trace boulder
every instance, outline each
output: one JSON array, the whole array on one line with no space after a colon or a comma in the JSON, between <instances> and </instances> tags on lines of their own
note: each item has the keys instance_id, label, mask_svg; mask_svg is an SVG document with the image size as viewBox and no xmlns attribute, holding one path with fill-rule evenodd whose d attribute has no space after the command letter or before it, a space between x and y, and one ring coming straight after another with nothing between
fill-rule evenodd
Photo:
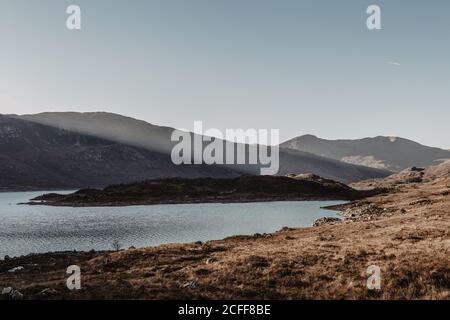
<instances>
[{"instance_id":1,"label":"boulder","mask_svg":"<svg viewBox=\"0 0 450 320\"><path fill-rule=\"evenodd\" d=\"M7 288L3 288L1 294L2 299L11 300L23 300L23 294L11 287L5 287Z\"/></svg>"},{"instance_id":2,"label":"boulder","mask_svg":"<svg viewBox=\"0 0 450 320\"><path fill-rule=\"evenodd\" d=\"M13 273L24 270L24 267L20 266L13 268L7 271L10 273Z\"/></svg>"},{"instance_id":3,"label":"boulder","mask_svg":"<svg viewBox=\"0 0 450 320\"><path fill-rule=\"evenodd\" d=\"M4 295L9 295L15 290L11 287L5 287L7 288L3 288L1 294Z\"/></svg>"},{"instance_id":4,"label":"boulder","mask_svg":"<svg viewBox=\"0 0 450 320\"><path fill-rule=\"evenodd\" d=\"M58 291L54 289L48 288L47 288L43 290L38 293L37 296L41 297L45 297L52 296L58 294Z\"/></svg>"},{"instance_id":5,"label":"boulder","mask_svg":"<svg viewBox=\"0 0 450 320\"><path fill-rule=\"evenodd\" d=\"M335 224L342 221L341 219L332 217L325 217L318 219L313 223L313 227L316 227L328 224Z\"/></svg>"}]
</instances>

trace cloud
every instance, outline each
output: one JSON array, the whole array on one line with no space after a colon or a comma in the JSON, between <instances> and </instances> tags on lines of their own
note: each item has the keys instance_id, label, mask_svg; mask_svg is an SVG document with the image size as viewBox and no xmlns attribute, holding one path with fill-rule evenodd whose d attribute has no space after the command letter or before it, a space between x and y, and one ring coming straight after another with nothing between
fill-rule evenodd
<instances>
[{"instance_id":1,"label":"cloud","mask_svg":"<svg viewBox=\"0 0 450 320\"><path fill-rule=\"evenodd\" d=\"M399 66L400 66L402 65L398 62L389 62L390 65Z\"/></svg>"}]
</instances>

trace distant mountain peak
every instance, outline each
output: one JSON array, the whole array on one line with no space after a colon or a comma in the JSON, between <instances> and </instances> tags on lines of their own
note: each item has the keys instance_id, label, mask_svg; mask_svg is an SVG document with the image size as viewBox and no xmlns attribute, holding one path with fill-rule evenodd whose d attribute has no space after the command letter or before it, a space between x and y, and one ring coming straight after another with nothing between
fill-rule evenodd
<instances>
[{"instance_id":1,"label":"distant mountain peak","mask_svg":"<svg viewBox=\"0 0 450 320\"><path fill-rule=\"evenodd\" d=\"M281 147L307 152L349 163L394 171L400 171L409 167L415 166L424 167L434 164L437 159L450 159L450 152L447 150L425 146L411 140L395 136L380 136L357 139L328 140L319 138L313 135L304 135L282 143Z\"/></svg>"},{"instance_id":2,"label":"distant mountain peak","mask_svg":"<svg viewBox=\"0 0 450 320\"><path fill-rule=\"evenodd\" d=\"M319 139L316 135L310 134L307 134L300 136L299 139Z\"/></svg>"}]
</instances>

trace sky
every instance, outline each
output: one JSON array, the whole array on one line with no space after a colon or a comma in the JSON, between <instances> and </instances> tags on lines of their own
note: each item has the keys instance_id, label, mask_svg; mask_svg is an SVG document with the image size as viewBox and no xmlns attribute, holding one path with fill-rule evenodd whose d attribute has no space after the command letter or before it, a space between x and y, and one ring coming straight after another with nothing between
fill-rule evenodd
<instances>
[{"instance_id":1,"label":"sky","mask_svg":"<svg viewBox=\"0 0 450 320\"><path fill-rule=\"evenodd\" d=\"M28 114L49 111L109 111L141 119L154 124L193 130L194 121L202 120L205 128L231 129L240 128L279 129L282 141L306 133L329 139L350 139L377 136L398 136L450 150L450 0L384 0L143 0L124 1L112 0L0 0L0 113ZM66 27L66 8L73 3L81 7L81 30L70 31ZM382 30L368 30L366 8L373 3L381 7Z\"/></svg>"}]
</instances>

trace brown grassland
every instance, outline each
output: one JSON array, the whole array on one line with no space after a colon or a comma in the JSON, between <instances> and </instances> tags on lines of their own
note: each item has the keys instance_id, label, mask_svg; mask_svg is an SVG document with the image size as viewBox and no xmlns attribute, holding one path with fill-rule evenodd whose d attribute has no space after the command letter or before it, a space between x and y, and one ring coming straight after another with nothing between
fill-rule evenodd
<instances>
[{"instance_id":1,"label":"brown grassland","mask_svg":"<svg viewBox=\"0 0 450 320\"><path fill-rule=\"evenodd\" d=\"M446 177L427 182L406 184L395 188L390 192L361 200L345 207L343 222L311 228L291 229L286 228L273 234L231 237L223 240L203 243L163 245L158 247L125 250L114 252L73 252L32 255L0 261L0 288L10 286L20 291L26 299L42 298L47 299L450 299L450 178ZM73 264L80 265L82 273L82 289L71 291L66 288L66 267ZM367 269L371 264L381 267L381 290L367 290L366 283L368 276ZM6 271L17 266L24 266L23 270L12 273ZM54 289L51 294L38 294L46 288Z\"/></svg>"}]
</instances>

